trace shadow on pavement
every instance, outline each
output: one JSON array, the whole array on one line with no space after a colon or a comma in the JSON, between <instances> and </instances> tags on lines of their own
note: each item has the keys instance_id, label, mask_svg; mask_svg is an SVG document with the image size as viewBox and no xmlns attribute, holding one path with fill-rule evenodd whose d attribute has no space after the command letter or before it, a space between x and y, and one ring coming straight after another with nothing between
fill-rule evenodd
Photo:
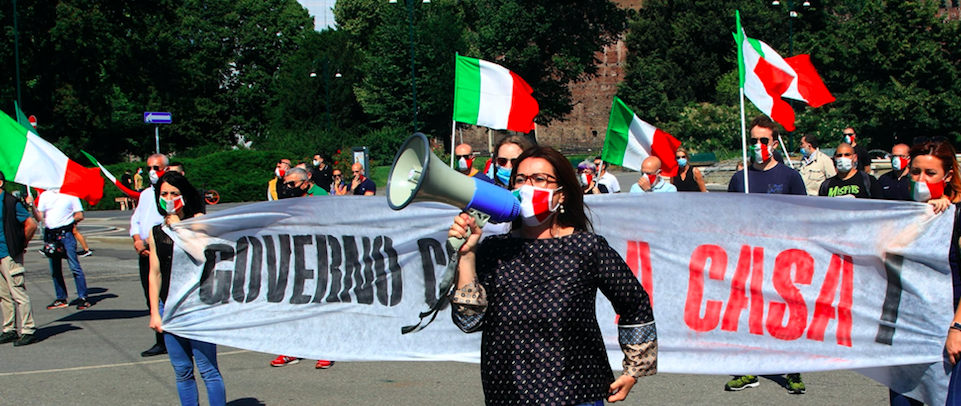
<instances>
[{"instance_id":1,"label":"shadow on pavement","mask_svg":"<svg viewBox=\"0 0 961 406\"><path fill-rule=\"evenodd\" d=\"M114 320L121 319L129 319L149 316L149 311L145 310L85 310L78 312L57 320L61 322L76 321Z\"/></svg>"},{"instance_id":2,"label":"shadow on pavement","mask_svg":"<svg viewBox=\"0 0 961 406\"><path fill-rule=\"evenodd\" d=\"M257 399L253 398L242 398L231 401L226 404L228 406L262 406L267 404Z\"/></svg>"},{"instance_id":3,"label":"shadow on pavement","mask_svg":"<svg viewBox=\"0 0 961 406\"><path fill-rule=\"evenodd\" d=\"M89 294L99 294L107 292L107 289L99 287L88 287L87 292Z\"/></svg>"},{"instance_id":4,"label":"shadow on pavement","mask_svg":"<svg viewBox=\"0 0 961 406\"><path fill-rule=\"evenodd\" d=\"M53 326L40 328L35 332L36 342L40 342L45 340L50 337L63 333L70 331L77 330L82 330L82 328L75 326L71 324L64 324Z\"/></svg>"}]
</instances>

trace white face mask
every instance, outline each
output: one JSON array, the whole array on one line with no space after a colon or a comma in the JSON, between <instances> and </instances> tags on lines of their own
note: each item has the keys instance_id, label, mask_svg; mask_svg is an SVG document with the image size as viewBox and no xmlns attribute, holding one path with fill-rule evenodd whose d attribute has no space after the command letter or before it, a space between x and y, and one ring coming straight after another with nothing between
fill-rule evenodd
<instances>
[{"instance_id":1,"label":"white face mask","mask_svg":"<svg viewBox=\"0 0 961 406\"><path fill-rule=\"evenodd\" d=\"M319 160L314 160L313 161L312 160L313 166L318 167L322 164L321 163Z\"/></svg>"},{"instance_id":2,"label":"white face mask","mask_svg":"<svg viewBox=\"0 0 961 406\"><path fill-rule=\"evenodd\" d=\"M551 218L559 206L559 204L551 207L554 192L562 188L553 189L541 188L525 184L513 192L520 201L520 213L524 225L530 227L534 227L542 224Z\"/></svg>"},{"instance_id":3,"label":"white face mask","mask_svg":"<svg viewBox=\"0 0 961 406\"><path fill-rule=\"evenodd\" d=\"M837 168L839 171L846 172L850 171L853 167L853 162L851 158L845 157L837 157L835 159Z\"/></svg>"}]
</instances>

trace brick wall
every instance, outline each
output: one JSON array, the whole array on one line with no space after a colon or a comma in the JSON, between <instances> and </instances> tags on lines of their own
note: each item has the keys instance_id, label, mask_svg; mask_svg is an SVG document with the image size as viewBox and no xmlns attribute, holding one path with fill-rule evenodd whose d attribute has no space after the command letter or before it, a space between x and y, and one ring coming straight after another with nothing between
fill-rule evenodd
<instances>
[{"instance_id":1,"label":"brick wall","mask_svg":"<svg viewBox=\"0 0 961 406\"><path fill-rule=\"evenodd\" d=\"M572 84L573 111L562 121L557 121L548 126L538 126L536 133L538 144L552 146L566 153L598 152L603 145L611 104L619 83L623 82L624 64L627 54L627 49L623 41L619 41L596 54L599 61L597 76L588 81ZM461 137L477 151L483 152L488 151L488 132L486 128L467 126L458 130L456 144L461 143ZM620 7L635 9L640 8L641 0L614 0ZM495 143L509 132L493 131L490 142Z\"/></svg>"}]
</instances>

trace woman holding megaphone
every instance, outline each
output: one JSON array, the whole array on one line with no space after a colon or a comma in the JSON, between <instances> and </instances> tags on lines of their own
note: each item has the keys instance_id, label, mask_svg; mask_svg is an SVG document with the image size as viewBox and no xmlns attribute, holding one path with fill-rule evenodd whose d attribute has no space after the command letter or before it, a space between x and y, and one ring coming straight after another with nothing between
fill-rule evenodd
<instances>
[{"instance_id":1,"label":"woman holding megaphone","mask_svg":"<svg viewBox=\"0 0 961 406\"><path fill-rule=\"evenodd\" d=\"M564 156L552 148L539 146L527 149L517 159L508 184L521 201L521 216L513 222L511 233L491 237L480 243L481 229L468 214L458 215L450 229L448 236L467 239L459 250L458 276L451 297L454 323L465 332L482 331L481 364L484 391L487 405L541 404L596 405L624 400L639 377L656 374L657 358L656 329L648 296L625 262L603 237L593 234L584 207L582 190L572 167ZM595 298L598 289L608 298L619 316L619 342L624 353L623 374L616 380L609 365L604 343L595 313Z\"/></svg>"}]
</instances>

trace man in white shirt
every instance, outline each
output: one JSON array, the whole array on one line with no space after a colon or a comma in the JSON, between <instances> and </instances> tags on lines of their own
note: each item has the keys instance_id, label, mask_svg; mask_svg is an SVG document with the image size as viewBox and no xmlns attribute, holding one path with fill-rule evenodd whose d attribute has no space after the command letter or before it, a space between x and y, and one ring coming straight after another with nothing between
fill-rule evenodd
<instances>
[{"instance_id":1,"label":"man in white shirt","mask_svg":"<svg viewBox=\"0 0 961 406\"><path fill-rule=\"evenodd\" d=\"M154 186L167 169L169 162L167 157L162 154L154 154L147 158L147 168L151 185L142 191L136 208L131 218L129 233L133 240L133 245L139 256L139 265L140 277L147 308L149 309L148 277L149 271L149 248L147 244L147 239L153 226L161 223L163 219L157 208L156 203ZM155 332L155 345L140 354L144 357L166 354L167 353L162 334Z\"/></svg>"},{"instance_id":2,"label":"man in white shirt","mask_svg":"<svg viewBox=\"0 0 961 406\"><path fill-rule=\"evenodd\" d=\"M598 168L598 178L597 182L607 187L609 193L619 193L621 190L619 183L615 176L609 173L607 169L609 165L607 162L603 162L600 157L596 157L594 161L595 166Z\"/></svg>"},{"instance_id":3,"label":"man in white shirt","mask_svg":"<svg viewBox=\"0 0 961 406\"><path fill-rule=\"evenodd\" d=\"M68 264L73 274L78 298L76 302L78 311L92 306L87 297L87 288L83 271L80 265L76 250L77 242L72 229L84 218L82 205L78 197L59 193L59 189L45 191L39 198L37 209L40 219L44 223L45 241L55 240L60 242L63 246ZM62 272L62 258L48 258L55 289L56 300L47 307L47 309L68 308L66 287Z\"/></svg>"}]
</instances>

